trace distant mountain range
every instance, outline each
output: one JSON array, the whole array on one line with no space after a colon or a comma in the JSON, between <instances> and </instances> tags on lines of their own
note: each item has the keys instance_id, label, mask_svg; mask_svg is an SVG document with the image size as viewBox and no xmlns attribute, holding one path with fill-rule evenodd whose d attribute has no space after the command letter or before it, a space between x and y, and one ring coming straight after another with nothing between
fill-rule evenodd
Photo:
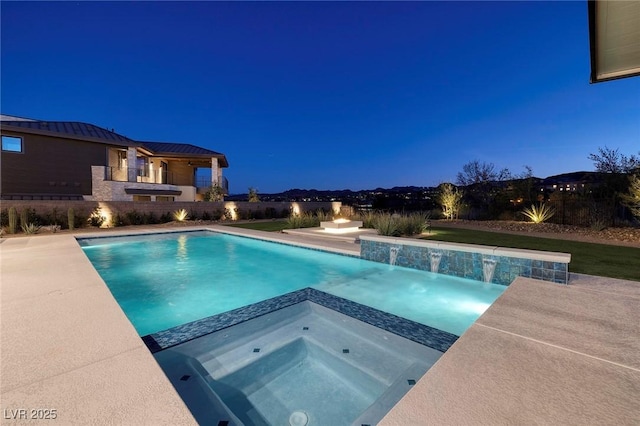
<instances>
[{"instance_id":1,"label":"distant mountain range","mask_svg":"<svg viewBox=\"0 0 640 426\"><path fill-rule=\"evenodd\" d=\"M381 195L409 198L422 198L434 195L437 191L437 187L403 186L397 186L390 188L379 188L355 191L350 189L330 190L304 189L297 188L291 189L278 193L258 193L259 196L262 201L326 201L369 200ZM532 177L533 180L539 185L565 184L569 182L595 183L601 179L602 173L585 171L579 171L556 175L544 178ZM230 201L242 201L247 199L247 193L230 195L224 198Z\"/></svg>"}]
</instances>

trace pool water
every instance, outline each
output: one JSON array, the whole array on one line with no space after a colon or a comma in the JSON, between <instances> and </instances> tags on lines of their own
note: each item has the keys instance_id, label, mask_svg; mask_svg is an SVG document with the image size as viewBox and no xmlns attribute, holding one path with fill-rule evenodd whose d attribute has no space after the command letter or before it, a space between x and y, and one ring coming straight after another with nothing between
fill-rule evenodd
<instances>
[{"instance_id":1,"label":"pool water","mask_svg":"<svg viewBox=\"0 0 640 426\"><path fill-rule=\"evenodd\" d=\"M427 325L458 335L462 334L493 302L507 287L363 260L358 258L207 231L121 237L78 239L79 243L140 335L146 335L244 306L307 287L311 287Z\"/></svg>"}]
</instances>

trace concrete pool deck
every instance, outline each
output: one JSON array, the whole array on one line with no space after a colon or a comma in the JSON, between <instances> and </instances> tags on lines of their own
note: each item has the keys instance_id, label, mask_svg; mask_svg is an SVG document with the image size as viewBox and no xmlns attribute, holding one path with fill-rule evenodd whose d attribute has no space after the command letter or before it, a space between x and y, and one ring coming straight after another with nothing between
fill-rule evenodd
<instances>
[{"instance_id":1,"label":"concrete pool deck","mask_svg":"<svg viewBox=\"0 0 640 426\"><path fill-rule=\"evenodd\" d=\"M640 283L573 274L568 287L519 277L380 423L387 425L459 424L640 424ZM71 234L0 239L0 360L0 422L8 423L38 422L31 415L45 415L53 409L58 424L196 424L191 415ZM353 243L225 227L224 231L356 255L360 248ZM157 232L157 228L95 233L99 236ZM177 226L163 231L196 230ZM94 236L84 232L81 237Z\"/></svg>"}]
</instances>

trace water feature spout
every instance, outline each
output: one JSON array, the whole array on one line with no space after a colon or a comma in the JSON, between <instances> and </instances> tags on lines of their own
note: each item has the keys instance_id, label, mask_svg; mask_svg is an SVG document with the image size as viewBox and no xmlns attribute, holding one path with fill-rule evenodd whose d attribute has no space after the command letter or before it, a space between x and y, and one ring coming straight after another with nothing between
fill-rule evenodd
<instances>
[{"instance_id":1,"label":"water feature spout","mask_svg":"<svg viewBox=\"0 0 640 426\"><path fill-rule=\"evenodd\" d=\"M429 254L430 260L431 272L437 273L439 268L440 261L442 257L442 252L438 251L431 251Z\"/></svg>"},{"instance_id":2,"label":"water feature spout","mask_svg":"<svg viewBox=\"0 0 640 426\"><path fill-rule=\"evenodd\" d=\"M394 266L396 264L397 256L401 248L401 246L391 246L390 248L389 261L390 265Z\"/></svg>"},{"instance_id":3,"label":"water feature spout","mask_svg":"<svg viewBox=\"0 0 640 426\"><path fill-rule=\"evenodd\" d=\"M494 275L497 262L494 258L487 257L483 257L483 273L484 281L488 283L492 281Z\"/></svg>"}]
</instances>

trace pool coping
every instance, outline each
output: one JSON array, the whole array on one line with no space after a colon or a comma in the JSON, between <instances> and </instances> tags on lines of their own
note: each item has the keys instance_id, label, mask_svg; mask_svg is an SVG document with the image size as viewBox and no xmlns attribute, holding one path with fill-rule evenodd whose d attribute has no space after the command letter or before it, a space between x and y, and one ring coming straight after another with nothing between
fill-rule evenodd
<instances>
[{"instance_id":1,"label":"pool coping","mask_svg":"<svg viewBox=\"0 0 640 426\"><path fill-rule=\"evenodd\" d=\"M383 418L382 425L422 424L425 418L449 424L501 424L523 422L542 422L550 416L559 422L575 423L587 403L597 408L603 401L622 410L595 412L590 423L632 423L628 417L633 406L624 406L629 400L640 401L640 370L636 367L640 353L639 311L623 307L640 305L640 282L572 274L568 286L562 286L524 278L517 279L489 309L443 356L403 399ZM77 243L75 238L224 228L219 226L132 230L37 236L6 239L0 244L1 300L1 409L5 412L47 407L56 410L58 422L85 424L160 424L193 425L195 421ZM291 241L320 248L356 253L360 247L252 230L243 235ZM557 336L556 313L537 308L535 298L542 298L545 303L556 303L567 312L567 335ZM600 383L579 382L577 386L549 389L550 384L572 383L606 367L608 373ZM510 305L510 300L535 310L524 316L522 309L509 309L509 320L494 324ZM617 361L596 352L603 348L624 357ZM591 329L595 323L612 340L607 342ZM579 350L569 344L578 339L591 345ZM552 362L560 360L567 369L554 372ZM528 348L517 357L509 356L516 347ZM534 375L522 368L536 366L542 364ZM17 419L0 419L3 424L23 423ZM523 324L520 331L508 328L516 322ZM534 407L545 407L544 413L530 413ZM487 393L482 393L488 384L505 385L494 387ZM522 393L524 384L538 394ZM496 365L490 361L501 356L502 364ZM587 300L578 306L575 302L577 296ZM629 380L635 380L635 387L628 388ZM478 338L488 344L477 346ZM553 354L549 360L539 355Z\"/></svg>"}]
</instances>

